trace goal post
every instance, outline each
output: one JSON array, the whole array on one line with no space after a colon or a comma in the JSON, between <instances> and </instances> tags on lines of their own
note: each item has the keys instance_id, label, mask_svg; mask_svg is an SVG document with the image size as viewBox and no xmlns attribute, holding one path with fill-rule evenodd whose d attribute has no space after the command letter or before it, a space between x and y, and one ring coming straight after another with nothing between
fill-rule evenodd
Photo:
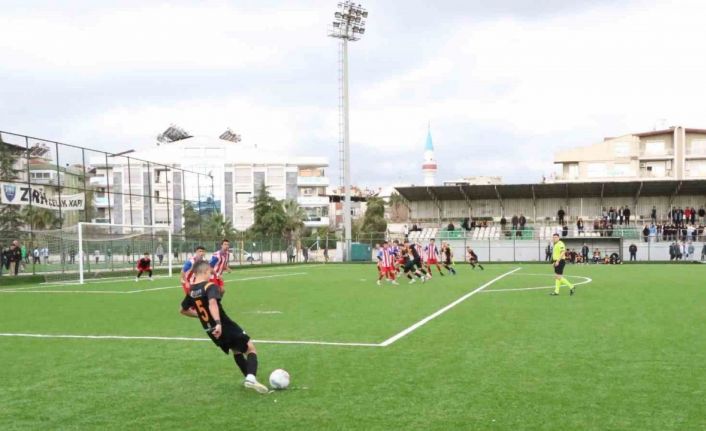
<instances>
[{"instance_id":1,"label":"goal post","mask_svg":"<svg viewBox=\"0 0 706 431\"><path fill-rule=\"evenodd\" d=\"M101 273L122 272L133 270L138 259L145 253L149 253L154 265L159 252L161 257L166 255L166 268L168 276L173 276L172 234L170 225L142 225L81 222L77 224L78 260L79 283L84 284L87 271L97 274ZM166 239L166 244L161 243Z\"/></svg>"}]
</instances>

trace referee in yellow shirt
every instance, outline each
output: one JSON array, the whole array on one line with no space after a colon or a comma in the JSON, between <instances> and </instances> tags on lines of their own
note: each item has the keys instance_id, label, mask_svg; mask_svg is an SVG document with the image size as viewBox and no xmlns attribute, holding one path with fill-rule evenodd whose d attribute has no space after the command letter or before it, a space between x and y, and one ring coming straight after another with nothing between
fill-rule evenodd
<instances>
[{"instance_id":1,"label":"referee in yellow shirt","mask_svg":"<svg viewBox=\"0 0 706 431\"><path fill-rule=\"evenodd\" d=\"M559 235L555 233L553 236L553 241L554 245L553 250L553 262L555 277L555 290L549 295L558 296L560 291L560 287L563 283L570 288L570 295L574 295L574 287L563 275L565 264L565 258L566 248L564 243L560 239Z\"/></svg>"}]
</instances>

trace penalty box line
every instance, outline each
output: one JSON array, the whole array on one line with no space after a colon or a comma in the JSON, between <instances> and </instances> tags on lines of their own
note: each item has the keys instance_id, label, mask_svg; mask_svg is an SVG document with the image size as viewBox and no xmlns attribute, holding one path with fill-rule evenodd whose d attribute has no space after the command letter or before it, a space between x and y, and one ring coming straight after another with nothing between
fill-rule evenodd
<instances>
[{"instance_id":1,"label":"penalty box line","mask_svg":"<svg viewBox=\"0 0 706 431\"><path fill-rule=\"evenodd\" d=\"M428 316L384 341L380 343L380 346L385 347L390 345L413 332L432 320L440 316L458 305L474 295L480 292L500 280L522 269L518 267L499 276L493 279L472 291L464 295L451 303Z\"/></svg>"},{"instance_id":2,"label":"penalty box line","mask_svg":"<svg viewBox=\"0 0 706 431\"><path fill-rule=\"evenodd\" d=\"M440 316L476 294L502 279L522 269L523 268L519 267L498 276L493 279L442 308L398 333L380 343L333 342L317 341L298 341L276 340L252 340L256 343L267 344L294 345L311 345L334 346L363 347L386 347L392 344L413 332L432 320ZM170 341L209 341L209 338L175 337L147 336L90 335L62 335L15 333L0 333L0 337L46 338L65 339L87 339L110 340L147 340Z\"/></svg>"}]
</instances>

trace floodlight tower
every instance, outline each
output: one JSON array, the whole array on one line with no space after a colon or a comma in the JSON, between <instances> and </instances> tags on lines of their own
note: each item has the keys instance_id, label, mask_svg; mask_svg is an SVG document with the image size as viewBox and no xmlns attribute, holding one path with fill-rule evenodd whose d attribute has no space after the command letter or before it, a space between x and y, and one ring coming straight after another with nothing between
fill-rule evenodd
<instances>
[{"instance_id":1,"label":"floodlight tower","mask_svg":"<svg viewBox=\"0 0 706 431\"><path fill-rule=\"evenodd\" d=\"M335 18L329 31L329 36L340 39L340 64L339 133L340 137L339 144L339 155L340 171L339 180L344 189L344 206L343 210L344 228L344 242L345 246L343 260L351 261L351 191L350 158L349 111L348 76L348 42L358 41L365 32L365 28L368 12L359 4L348 1L338 2L338 10L334 13Z\"/></svg>"}]
</instances>

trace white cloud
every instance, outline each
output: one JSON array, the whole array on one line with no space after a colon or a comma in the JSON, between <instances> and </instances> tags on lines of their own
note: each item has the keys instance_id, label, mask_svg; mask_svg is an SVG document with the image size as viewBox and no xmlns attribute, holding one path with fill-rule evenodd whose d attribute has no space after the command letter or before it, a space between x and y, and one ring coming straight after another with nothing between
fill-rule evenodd
<instances>
[{"instance_id":1,"label":"white cloud","mask_svg":"<svg viewBox=\"0 0 706 431\"><path fill-rule=\"evenodd\" d=\"M568 145L589 144L606 136L650 129L657 119L697 127L706 127L704 115L706 57L701 54L706 27L701 23L706 7L701 1L660 2L656 0L520 19L507 16L483 20L459 17L433 29L434 39L418 41L419 35L387 31L372 7L367 36L351 47L351 134L354 147L353 176L360 183L418 182L427 122L431 121L442 178L509 172L514 181L537 181L543 172L551 172L552 151ZM84 75L106 79L105 92L116 100L100 110L91 106L67 119L37 119L37 124L61 123L61 136L48 136L90 146L107 134L120 136L132 148L151 143L154 136L172 122L196 134L214 134L231 125L251 143L293 153L335 155L330 164L336 168L335 151L339 135L334 92L327 98L305 96L324 85L335 86L335 47L324 35L333 9L323 3L304 10L248 10L223 4L219 6L148 6L57 15L38 12L27 16L8 13L0 17L0 28L6 37L0 37L0 55L14 60L2 63L0 72L39 69L51 75L76 76L74 84L79 89ZM158 103L125 98L110 89L110 78L127 74L185 73L217 70L233 73L233 80L249 79L242 86L257 90L246 95L225 88L219 97L195 96ZM268 79L286 79L294 66L331 81L291 82L290 87L303 87L298 100L278 101L266 79L258 79L257 71L268 72ZM26 100L0 100L0 118L20 118L6 114ZM423 44L425 56L398 55L409 52L409 44ZM389 58L386 67L365 59ZM306 54L309 63L292 64ZM195 88L208 83L192 81ZM383 69L394 64L394 73Z\"/></svg>"},{"instance_id":2,"label":"white cloud","mask_svg":"<svg viewBox=\"0 0 706 431\"><path fill-rule=\"evenodd\" d=\"M313 27L319 22L322 10L270 10L252 11L226 6L178 6L156 4L141 7L120 9L97 9L77 14L62 14L56 11L46 12L38 11L31 16L6 14L0 15L0 26L4 35L0 40L0 51L11 52L14 60L4 64L3 68L48 68L56 73L67 72L79 74L107 73L172 68L182 70L263 67L286 63L289 52L284 48L295 40L301 45L323 45L322 38L301 37L307 33L313 34Z\"/></svg>"}]
</instances>

